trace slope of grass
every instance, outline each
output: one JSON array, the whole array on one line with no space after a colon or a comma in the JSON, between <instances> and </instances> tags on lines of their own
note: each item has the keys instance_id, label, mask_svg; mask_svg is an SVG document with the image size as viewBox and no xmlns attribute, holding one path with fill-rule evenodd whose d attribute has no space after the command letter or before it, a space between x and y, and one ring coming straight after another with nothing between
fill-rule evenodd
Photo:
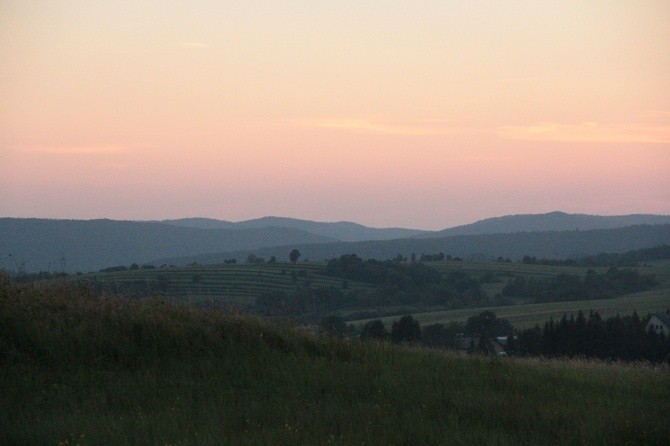
<instances>
[{"instance_id":1,"label":"slope of grass","mask_svg":"<svg viewBox=\"0 0 670 446\"><path fill-rule=\"evenodd\" d=\"M575 361L516 360L480 357L460 358L446 353L406 347L317 338L295 327L276 325L242 315L180 307L155 300L135 300L96 297L86 290L67 287L16 287L0 276L0 411L0 443L5 444L236 444L444 444L664 444L670 434L670 428L662 415L670 410L670 375L668 368Z\"/></svg>"}]
</instances>

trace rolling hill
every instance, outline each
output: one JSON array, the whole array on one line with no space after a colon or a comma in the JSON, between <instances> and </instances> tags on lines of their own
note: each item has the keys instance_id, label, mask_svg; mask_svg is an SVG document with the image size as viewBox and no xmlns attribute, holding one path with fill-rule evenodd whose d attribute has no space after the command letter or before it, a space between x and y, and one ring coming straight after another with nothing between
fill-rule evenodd
<instances>
[{"instance_id":1,"label":"rolling hill","mask_svg":"<svg viewBox=\"0 0 670 446\"><path fill-rule=\"evenodd\" d=\"M206 229L256 229L272 227L279 227L297 229L313 234L336 239L340 241L351 242L369 240L386 240L413 237L423 234L432 234L428 231L400 228L373 228L350 222L319 222L289 218L277 217L265 217L241 222L232 222L203 218L191 218L171 220L164 220L163 222L171 225L187 227L194 227Z\"/></svg>"},{"instance_id":2,"label":"rolling hill","mask_svg":"<svg viewBox=\"0 0 670 446\"><path fill-rule=\"evenodd\" d=\"M602 216L582 214L572 214L556 211L543 214L526 214L512 215L490 218L478 221L471 224L459 226L427 234L422 234L418 237L434 238L438 237L462 235L474 235L521 232L560 231L603 229L611 229L637 225L670 224L670 215L636 214L617 216Z\"/></svg>"},{"instance_id":3,"label":"rolling hill","mask_svg":"<svg viewBox=\"0 0 670 446\"><path fill-rule=\"evenodd\" d=\"M103 220L59 220L2 218L0 222L0 269L15 271L22 265L27 272L46 271L89 271L116 265L142 264L161 257L196 255L203 252L257 249L266 246L325 242L335 240L330 238L311 234L297 229L272 227L234 230L224 229L203 229L175 226L161 223Z\"/></svg>"},{"instance_id":4,"label":"rolling hill","mask_svg":"<svg viewBox=\"0 0 670 446\"><path fill-rule=\"evenodd\" d=\"M354 253L363 258L387 259L394 258L399 254L408 257L413 253L418 255L442 252L449 255L470 259L490 259L499 257L519 259L525 255L554 259L592 255L604 252L622 252L652 247L670 243L670 224L663 225L640 225L614 229L601 229L585 231L562 231L528 232L456 236L435 238L410 238L385 241L343 242L306 244L250 250L203 254L183 257L157 259L154 263L170 263L180 265L195 262L203 264L220 263L227 258L235 258L239 261L244 260L251 253L266 259L273 255L279 258L285 258L290 248L298 248L302 255L301 259L318 260L330 259L345 254Z\"/></svg>"},{"instance_id":5,"label":"rolling hill","mask_svg":"<svg viewBox=\"0 0 670 446\"><path fill-rule=\"evenodd\" d=\"M273 254L279 259L285 258L288 249L299 248L305 258L313 260L330 258L353 251L363 257L390 258L400 254L444 252L456 256L472 258L508 257L517 258L526 255L552 258L640 249L667 243L670 216L636 215L605 217L555 212L549 214L507 216L484 220L467 225L435 232L398 228L372 228L349 222L324 223L290 218L268 217L236 223L204 218L193 218L163 221L65 220L0 218L0 269L15 271L21 268L29 272L46 271L89 271L111 266L153 262L183 263L187 262L216 263L228 258L244 260L250 252L267 259ZM603 233L603 229L620 232Z\"/></svg>"}]
</instances>

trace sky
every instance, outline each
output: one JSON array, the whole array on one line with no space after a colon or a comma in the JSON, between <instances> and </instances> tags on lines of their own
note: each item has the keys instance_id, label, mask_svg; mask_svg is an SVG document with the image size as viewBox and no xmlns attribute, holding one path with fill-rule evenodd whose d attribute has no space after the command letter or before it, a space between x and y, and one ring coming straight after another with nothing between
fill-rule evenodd
<instances>
[{"instance_id":1,"label":"sky","mask_svg":"<svg viewBox=\"0 0 670 446\"><path fill-rule=\"evenodd\" d=\"M608 215L636 213L670 214L670 1L420 1L197 1L2 0L0 12L0 217L149 220L198 216L237 221L272 215L323 221L353 221L370 226L441 229L493 216L556 211Z\"/></svg>"}]
</instances>

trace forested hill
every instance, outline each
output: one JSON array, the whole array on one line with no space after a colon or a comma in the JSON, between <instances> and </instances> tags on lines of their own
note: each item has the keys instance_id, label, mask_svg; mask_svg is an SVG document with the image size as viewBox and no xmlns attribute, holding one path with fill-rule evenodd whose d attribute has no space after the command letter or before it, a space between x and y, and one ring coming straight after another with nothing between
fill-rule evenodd
<instances>
[{"instance_id":1,"label":"forested hill","mask_svg":"<svg viewBox=\"0 0 670 446\"><path fill-rule=\"evenodd\" d=\"M570 214L558 211L544 214L525 214L504 216L485 219L469 224L455 227L436 232L420 235L420 237L430 238L461 235L473 235L522 232L588 230L597 229L613 229L636 225L647 225L670 224L670 216L664 215L642 214L636 214L616 216L602 216L582 214Z\"/></svg>"},{"instance_id":2,"label":"forested hill","mask_svg":"<svg viewBox=\"0 0 670 446\"><path fill-rule=\"evenodd\" d=\"M195 227L207 229L255 229L271 227L279 227L297 229L317 235L333 238L340 241L348 242L370 240L385 240L412 237L422 234L430 234L430 231L401 228L376 228L364 226L356 223L343 221L339 222L320 222L290 218L278 217L264 217L262 218L237 222L233 222L204 218L190 218L162 221L168 224L187 227Z\"/></svg>"},{"instance_id":3,"label":"forested hill","mask_svg":"<svg viewBox=\"0 0 670 446\"><path fill-rule=\"evenodd\" d=\"M615 216L603 216L580 214L570 214L562 212L553 212L544 214L525 214L504 216L485 219L469 224L450 228L439 231L429 231L401 228L373 228L350 222L322 222L280 217L265 217L257 219L235 222L205 218L187 218L161 221L170 225L208 229L252 229L272 227L283 227L303 230L312 234L329 237L339 241L350 242L373 240L386 240L415 237L424 238L438 238L459 235L474 235L519 232L557 231L603 229L610 229L643 224L670 224L670 216L647 214L638 214Z\"/></svg>"},{"instance_id":4,"label":"forested hill","mask_svg":"<svg viewBox=\"0 0 670 446\"><path fill-rule=\"evenodd\" d=\"M103 220L62 220L1 218L0 223L0 269L15 271L22 267L27 272L64 270L68 272L79 271L86 272L116 265L142 264L157 258L200 254L204 252L252 249L276 245L327 242L333 239L290 228L266 228L231 230L221 229L204 229L181 227L161 223Z\"/></svg>"},{"instance_id":5,"label":"forested hill","mask_svg":"<svg viewBox=\"0 0 670 446\"><path fill-rule=\"evenodd\" d=\"M514 233L459 236L423 239L411 238L386 241L372 241L349 243L327 243L294 245L247 251L235 251L157 260L161 263L185 264L193 262L204 263L220 263L229 258L235 258L239 261L244 261L250 253L267 259L274 255L278 259L286 259L290 250L295 247L302 253L301 259L322 260L334 258L344 254L355 253L363 258L387 259L394 258L399 254L408 257L413 253L417 255L443 252L448 255L456 256L468 259L494 259L498 257L520 259L526 255L550 259L577 258L606 252L617 253L670 244L670 224L663 225L639 225L622 228L579 231L520 232Z\"/></svg>"}]
</instances>

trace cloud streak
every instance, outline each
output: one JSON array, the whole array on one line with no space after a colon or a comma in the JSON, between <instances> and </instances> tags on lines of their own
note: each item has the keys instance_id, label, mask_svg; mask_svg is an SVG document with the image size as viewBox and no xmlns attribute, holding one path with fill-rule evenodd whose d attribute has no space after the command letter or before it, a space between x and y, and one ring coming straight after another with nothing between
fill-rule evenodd
<instances>
[{"instance_id":1,"label":"cloud streak","mask_svg":"<svg viewBox=\"0 0 670 446\"><path fill-rule=\"evenodd\" d=\"M192 42L182 42L178 43L178 46L184 48L204 48L208 47L208 45L204 43L200 42L196 42L194 41Z\"/></svg>"},{"instance_id":2,"label":"cloud streak","mask_svg":"<svg viewBox=\"0 0 670 446\"><path fill-rule=\"evenodd\" d=\"M114 145L86 146L48 146L40 145L38 146L25 146L15 147L15 149L25 153L37 153L63 155L88 155L109 154L126 152L130 149L124 146Z\"/></svg>"},{"instance_id":3,"label":"cloud streak","mask_svg":"<svg viewBox=\"0 0 670 446\"><path fill-rule=\"evenodd\" d=\"M498 136L505 139L511 139L533 141L589 142L637 143L670 144L670 125L633 124L629 125L604 125L594 122L584 122L580 124L566 124L550 122L541 122L536 124L521 126L502 126L498 128Z\"/></svg>"},{"instance_id":4,"label":"cloud streak","mask_svg":"<svg viewBox=\"0 0 670 446\"><path fill-rule=\"evenodd\" d=\"M377 119L361 118L324 118L322 119L308 119L295 121L300 125L310 127L362 134L393 135L398 136L433 136L458 134L472 131L472 128L459 127L451 125L448 121L437 119L416 120L407 122L387 121Z\"/></svg>"}]
</instances>

